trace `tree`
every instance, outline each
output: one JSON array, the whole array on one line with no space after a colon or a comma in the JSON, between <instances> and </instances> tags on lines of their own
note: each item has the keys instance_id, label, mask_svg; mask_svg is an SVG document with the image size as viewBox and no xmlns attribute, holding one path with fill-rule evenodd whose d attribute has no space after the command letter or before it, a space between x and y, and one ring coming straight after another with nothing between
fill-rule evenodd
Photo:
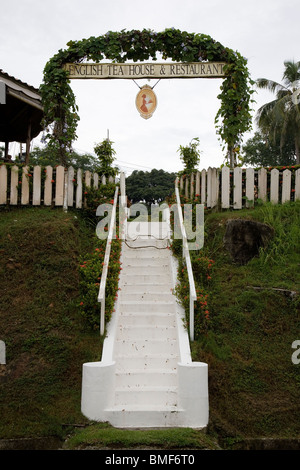
<instances>
[{"instance_id":1,"label":"tree","mask_svg":"<svg viewBox=\"0 0 300 470\"><path fill-rule=\"evenodd\" d=\"M174 185L176 174L174 173L169 173L162 170L153 169L151 172L146 172L135 170L126 180L126 192L128 197L133 203L144 202L149 205L155 203L159 203L165 200L165 198L174 192Z\"/></svg>"},{"instance_id":2,"label":"tree","mask_svg":"<svg viewBox=\"0 0 300 470\"><path fill-rule=\"evenodd\" d=\"M242 148L242 163L257 167L280 166L286 165L287 166L296 164L296 158L293 140L289 138L280 149L280 143L278 137L275 143L263 134L257 131L252 138L248 139Z\"/></svg>"},{"instance_id":3,"label":"tree","mask_svg":"<svg viewBox=\"0 0 300 470\"><path fill-rule=\"evenodd\" d=\"M115 159L114 155L117 154L116 153L112 146L113 142L108 139L104 139L102 142L95 145L94 150L100 162L100 166L98 166L97 171L102 174L106 176L115 176L119 170L117 167L111 167Z\"/></svg>"},{"instance_id":4,"label":"tree","mask_svg":"<svg viewBox=\"0 0 300 470\"><path fill-rule=\"evenodd\" d=\"M199 165L200 159L200 152L198 149L199 143L200 145L199 138L193 138L189 144L188 146L180 146L178 150L179 154L180 152L180 157L184 165L184 173L188 173L189 174L195 171L196 171L196 167Z\"/></svg>"},{"instance_id":5,"label":"tree","mask_svg":"<svg viewBox=\"0 0 300 470\"><path fill-rule=\"evenodd\" d=\"M51 147L47 146L43 148L36 147L30 152L29 165L53 166L61 164L61 160L59 151L50 146ZM71 166L75 168L79 168L86 172L88 170L93 172L96 171L97 165L97 161L95 157L89 154L80 154L72 150L66 154L66 166ZM18 161L18 158L15 159Z\"/></svg>"},{"instance_id":6,"label":"tree","mask_svg":"<svg viewBox=\"0 0 300 470\"><path fill-rule=\"evenodd\" d=\"M283 75L283 84L264 78L261 78L256 81L257 86L262 89L266 89L276 94L276 98L272 101L263 105L258 111L256 119L260 130L274 142L279 138L281 151L285 143L289 139L293 140L296 154L297 164L300 164L300 111L298 95L300 84L300 61L296 62L292 61L284 61L285 69Z\"/></svg>"}]
</instances>

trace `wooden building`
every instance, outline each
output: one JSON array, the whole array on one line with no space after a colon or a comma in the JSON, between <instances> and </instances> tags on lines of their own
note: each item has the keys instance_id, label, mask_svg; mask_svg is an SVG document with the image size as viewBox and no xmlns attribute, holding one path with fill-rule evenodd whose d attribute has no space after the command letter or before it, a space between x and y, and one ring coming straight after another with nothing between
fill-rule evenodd
<instances>
[{"instance_id":1,"label":"wooden building","mask_svg":"<svg viewBox=\"0 0 300 470\"><path fill-rule=\"evenodd\" d=\"M41 122L43 117L43 109L41 101L41 97L38 89L11 76L4 72L0 68L0 142L5 142L5 160L9 162L8 150L9 142L17 142L26 144L26 158L25 162L28 162L29 157L30 145L31 140L37 136L42 130Z\"/></svg>"}]
</instances>

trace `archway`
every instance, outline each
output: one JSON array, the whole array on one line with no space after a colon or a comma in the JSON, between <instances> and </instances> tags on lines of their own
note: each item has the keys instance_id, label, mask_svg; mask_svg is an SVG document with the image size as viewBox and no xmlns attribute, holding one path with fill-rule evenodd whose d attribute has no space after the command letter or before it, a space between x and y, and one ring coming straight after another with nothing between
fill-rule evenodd
<instances>
[{"instance_id":1,"label":"archway","mask_svg":"<svg viewBox=\"0 0 300 470\"><path fill-rule=\"evenodd\" d=\"M53 123L53 132L48 132L46 136L50 146L54 146L60 152L62 163L76 138L76 132L79 116L74 94L69 84L71 79L72 72L70 64L89 66L92 74L91 66L100 67L103 60L107 59L113 62L105 65L118 76L107 78L125 78L120 72L118 64L122 65L129 61L138 66L138 61L143 62L150 59L155 62L157 53L162 55L163 60L170 59L186 69L189 64L201 64L200 70L212 62L223 64L221 74L215 76L224 77L218 97L222 103L215 118L216 131L229 158L230 165L234 166L243 134L251 128L251 119L250 106L253 82L250 78L246 60L240 53L227 48L207 35L183 32L174 28L170 28L158 33L145 29L141 31L137 30L116 32L109 31L105 35L77 41L69 41L67 49L59 51L46 65L44 71L44 81L40 88L41 92L45 115L44 124L46 128ZM159 77L164 78L156 71Z\"/></svg>"}]
</instances>

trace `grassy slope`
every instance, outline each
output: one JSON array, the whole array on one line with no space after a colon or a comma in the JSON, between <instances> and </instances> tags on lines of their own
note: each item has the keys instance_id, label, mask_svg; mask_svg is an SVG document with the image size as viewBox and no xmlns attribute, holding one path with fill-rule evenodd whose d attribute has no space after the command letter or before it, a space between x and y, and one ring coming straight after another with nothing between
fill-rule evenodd
<instances>
[{"instance_id":1,"label":"grassy slope","mask_svg":"<svg viewBox=\"0 0 300 470\"><path fill-rule=\"evenodd\" d=\"M291 363L291 343L299 337L299 313L296 302L271 290L255 291L247 286L284 287L293 290L299 289L299 254L295 250L299 245L299 206L292 205L272 211L267 207L245 212L211 214L206 217L206 233L204 252L215 260L209 296L210 328L207 335L194 342L192 348L194 360L201 360L209 363L210 422L209 431L230 439L238 437L300 437L299 401L300 367ZM100 349L98 332L91 331L85 327L78 310L79 292L78 265L79 256L92 249L93 230L87 227L77 213L46 209L24 209L0 213L0 263L1 285L0 310L0 338L7 343L7 366L0 369L0 401L1 405L0 438L59 435L63 434L63 423L85 424L86 420L80 413L80 395L82 363L92 360L99 360ZM222 241L226 219L233 216L252 217L275 226L276 237L263 255L242 267L234 265L223 248ZM94 445L122 443L122 433L99 426L99 435L90 439ZM132 443L125 434L126 446L153 443L154 436L141 435L141 439L134 433ZM173 447L184 438L179 432L177 436L162 437L166 448L171 441ZM197 442L200 448L203 437L193 435Z\"/></svg>"},{"instance_id":2,"label":"grassy slope","mask_svg":"<svg viewBox=\"0 0 300 470\"><path fill-rule=\"evenodd\" d=\"M78 311L79 278L78 273L78 256L92 249L92 240L94 232L73 212L65 213L59 210L27 208L0 212L0 266L1 286L0 309L0 339L6 342L7 364L0 373L0 400L1 406L0 437L4 438L22 436L60 435L63 423L85 423L80 411L81 370L83 362L100 359L99 333L86 329Z\"/></svg>"},{"instance_id":3,"label":"grassy slope","mask_svg":"<svg viewBox=\"0 0 300 470\"><path fill-rule=\"evenodd\" d=\"M212 213L206 216L206 232L204 252L215 260L209 295L209 304L211 315L209 332L192 345L194 360L201 360L209 364L210 418L210 428L220 435L236 437L268 437L291 438L300 437L300 411L299 407L300 367L291 362L292 342L300 337L299 296L295 300L271 288L281 288L299 291L300 281L300 203L273 207L267 205L251 210L217 213ZM265 251L244 266L235 265L223 246L223 238L227 219L234 217L250 218L273 225L276 234ZM253 287L263 287L263 290L254 290Z\"/></svg>"}]
</instances>

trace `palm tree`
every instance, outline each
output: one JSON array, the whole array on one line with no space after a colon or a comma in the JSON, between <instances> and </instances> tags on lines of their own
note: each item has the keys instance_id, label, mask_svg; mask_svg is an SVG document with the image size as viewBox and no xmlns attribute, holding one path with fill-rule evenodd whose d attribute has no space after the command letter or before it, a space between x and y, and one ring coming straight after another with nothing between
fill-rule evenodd
<instances>
[{"instance_id":1,"label":"palm tree","mask_svg":"<svg viewBox=\"0 0 300 470\"><path fill-rule=\"evenodd\" d=\"M284 61L285 68L283 76L283 85L274 81L262 78L256 80L256 84L259 88L268 90L276 94L276 98L272 101L263 105L257 112L256 122L263 133L269 136L274 142L276 138L280 137L280 147L282 148L287 139L290 138L294 141L297 164L300 164L300 107L299 103L300 81L300 61L296 62L292 61Z\"/></svg>"}]
</instances>

